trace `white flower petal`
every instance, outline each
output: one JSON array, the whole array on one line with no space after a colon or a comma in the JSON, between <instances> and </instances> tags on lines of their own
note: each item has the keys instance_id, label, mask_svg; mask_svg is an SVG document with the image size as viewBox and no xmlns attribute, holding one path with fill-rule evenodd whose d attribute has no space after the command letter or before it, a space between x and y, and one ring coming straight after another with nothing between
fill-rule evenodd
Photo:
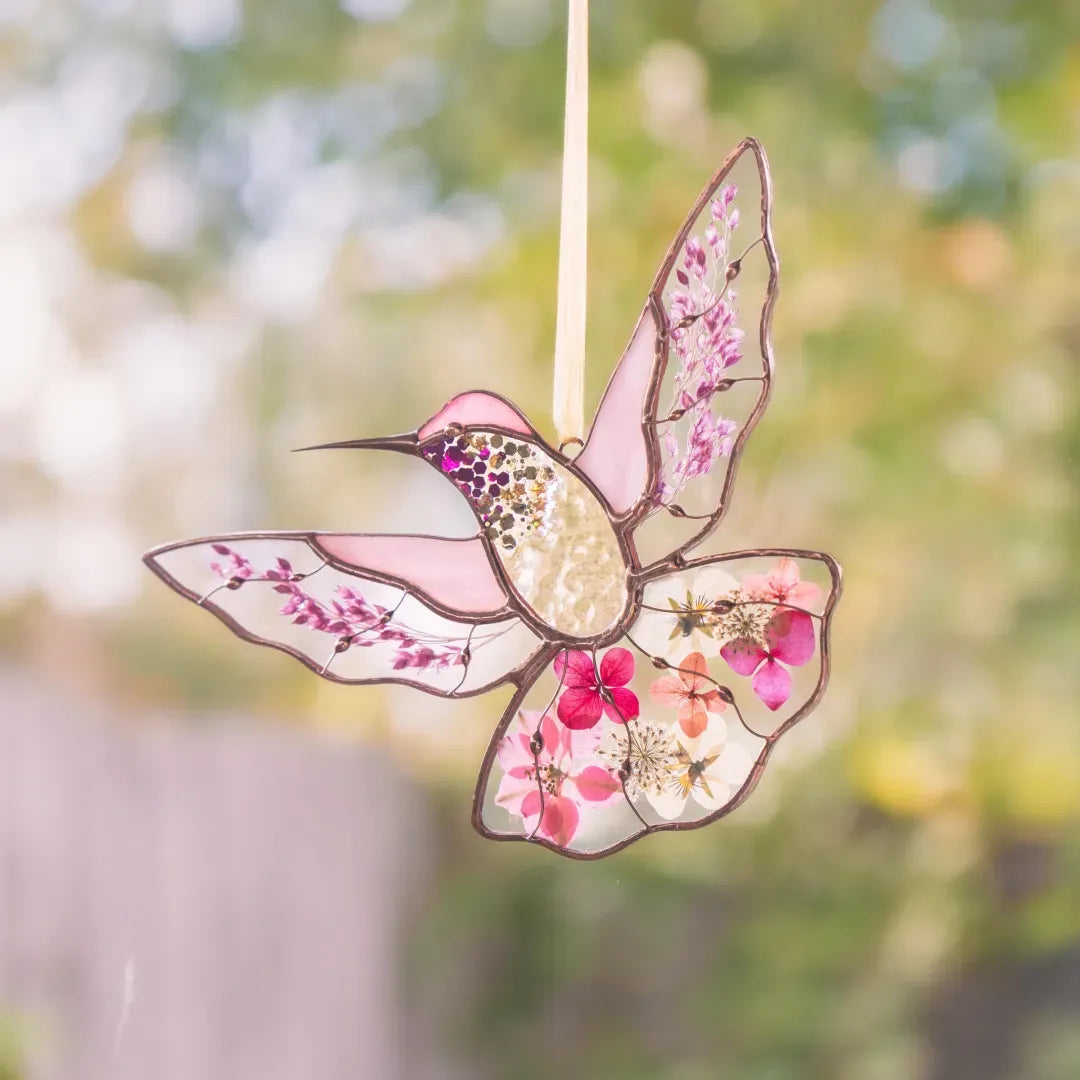
<instances>
[{"instance_id":1,"label":"white flower petal","mask_svg":"<svg viewBox=\"0 0 1080 1080\"><path fill-rule=\"evenodd\" d=\"M672 611L662 611L644 610L631 631L634 640L650 655L665 657L672 645L671 635L676 623L676 614ZM667 607L667 597L657 595L654 599L647 591L644 602L657 607Z\"/></svg>"},{"instance_id":2,"label":"white flower petal","mask_svg":"<svg viewBox=\"0 0 1080 1080\"><path fill-rule=\"evenodd\" d=\"M730 800L734 788L708 771L694 786L691 793L695 801L705 809L711 812L721 808Z\"/></svg>"},{"instance_id":3,"label":"white flower petal","mask_svg":"<svg viewBox=\"0 0 1080 1080\"><path fill-rule=\"evenodd\" d=\"M710 712L707 716L707 728L698 736L692 739L684 733L677 721L672 725L670 732L687 752L692 760L699 761L723 752L728 745L728 732L727 723L723 715Z\"/></svg>"},{"instance_id":4,"label":"white flower petal","mask_svg":"<svg viewBox=\"0 0 1080 1080\"><path fill-rule=\"evenodd\" d=\"M714 602L727 597L733 592L739 590L739 582L731 575L718 567L713 566L703 569L693 579L691 590L695 597L705 597Z\"/></svg>"},{"instance_id":5,"label":"white flower petal","mask_svg":"<svg viewBox=\"0 0 1080 1080\"><path fill-rule=\"evenodd\" d=\"M734 787L741 787L751 772L755 764L755 760L742 744L730 741L725 747L719 757L709 770L710 775L715 775Z\"/></svg>"},{"instance_id":6,"label":"white flower petal","mask_svg":"<svg viewBox=\"0 0 1080 1080\"><path fill-rule=\"evenodd\" d=\"M648 791L647 796L649 803L659 816L666 820L671 821L681 817L686 805L686 799L681 795L681 791L673 784L666 787L662 792Z\"/></svg>"}]
</instances>

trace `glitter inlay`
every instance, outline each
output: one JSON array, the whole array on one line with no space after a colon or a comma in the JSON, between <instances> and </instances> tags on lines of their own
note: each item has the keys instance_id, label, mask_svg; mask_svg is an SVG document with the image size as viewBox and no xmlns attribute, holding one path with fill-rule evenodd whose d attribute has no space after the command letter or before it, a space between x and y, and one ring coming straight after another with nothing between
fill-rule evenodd
<instances>
[{"instance_id":1,"label":"glitter inlay","mask_svg":"<svg viewBox=\"0 0 1080 1080\"><path fill-rule=\"evenodd\" d=\"M530 440L475 430L444 436L423 446L423 455L457 485L474 508L514 588L540 619L560 632L589 638L610 629L624 612L628 599L623 555L604 508L588 486Z\"/></svg>"}]
</instances>

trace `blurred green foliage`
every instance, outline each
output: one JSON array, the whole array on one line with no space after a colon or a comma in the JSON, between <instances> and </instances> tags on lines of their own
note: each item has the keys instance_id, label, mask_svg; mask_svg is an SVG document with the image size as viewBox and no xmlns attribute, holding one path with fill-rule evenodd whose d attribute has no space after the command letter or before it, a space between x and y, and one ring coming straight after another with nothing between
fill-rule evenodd
<instances>
[{"instance_id":1,"label":"blurred green foliage","mask_svg":"<svg viewBox=\"0 0 1080 1080\"><path fill-rule=\"evenodd\" d=\"M0 1080L23 1080L26 1075L25 1068L24 1042L25 1036L18 1018L13 1018L0 1014Z\"/></svg>"},{"instance_id":2,"label":"blurred green foliage","mask_svg":"<svg viewBox=\"0 0 1080 1080\"><path fill-rule=\"evenodd\" d=\"M846 567L832 690L743 811L705 833L655 838L601 865L578 865L514 845L486 845L467 831L467 791L500 702L460 706L325 687L281 657L232 647L221 631L148 584L121 611L56 581L53 565L11 587L5 638L43 671L65 646L68 678L137 704L262 708L380 735L435 788L439 877L410 959L416 994L476 1076L767 1080L1015 1077L1068 1080L1080 1075L1080 665L1077 364L1080 351L1080 11L1074 0L893 0L809 5L788 0L593 0L589 386L594 401L631 329L656 264L704 180L743 133L758 135L772 158L783 287L776 320L777 395L747 452L724 545L786 544L831 550ZM7 37L3 53L13 91L90 92L76 78L105 49L133 85L100 99L122 119L92 128L115 152L83 155L81 180L22 218L76 240L79 264L54 309L84 368L116 375L126 432L108 485L89 485L38 421L60 378L51 368L13 415L6 469L18 513L69 524L88 511L119 523L135 547L229 527L408 527L409 479L356 474L354 461L289 459L290 445L412 427L456 390L477 384L509 394L542 424L549 419L563 74L562 5L547 0L247 1L224 29L150 15L148 4L53 2ZM123 328L165 319L194 337L206 364L136 357L150 372L117 361ZM179 419L152 392L157 377L186 403Z\"/></svg>"}]
</instances>

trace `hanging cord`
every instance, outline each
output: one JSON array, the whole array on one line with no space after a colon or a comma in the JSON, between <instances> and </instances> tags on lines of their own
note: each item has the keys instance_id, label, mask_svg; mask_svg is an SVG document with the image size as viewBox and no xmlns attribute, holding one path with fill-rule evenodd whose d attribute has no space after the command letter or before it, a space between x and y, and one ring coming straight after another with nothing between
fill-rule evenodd
<instances>
[{"instance_id":1,"label":"hanging cord","mask_svg":"<svg viewBox=\"0 0 1080 1080\"><path fill-rule=\"evenodd\" d=\"M569 0L566 87L556 330L553 411L555 426L561 443L582 440L584 432L584 372L586 327L588 163L588 0Z\"/></svg>"}]
</instances>

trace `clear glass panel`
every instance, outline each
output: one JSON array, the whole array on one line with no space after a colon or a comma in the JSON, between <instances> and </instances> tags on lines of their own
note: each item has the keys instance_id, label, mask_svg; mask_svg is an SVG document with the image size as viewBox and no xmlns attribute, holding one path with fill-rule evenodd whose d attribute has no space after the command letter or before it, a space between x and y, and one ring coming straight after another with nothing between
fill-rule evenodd
<instances>
[{"instance_id":1,"label":"clear glass panel","mask_svg":"<svg viewBox=\"0 0 1080 1080\"><path fill-rule=\"evenodd\" d=\"M711 524L727 504L734 464L767 399L772 372L765 340L771 315L772 269L765 240L761 183L755 156L747 149L705 203L676 252L671 271L662 285L662 303L669 326L669 354L655 416L661 467L654 496L656 504L687 520L678 528L684 543Z\"/></svg>"},{"instance_id":2,"label":"clear glass panel","mask_svg":"<svg viewBox=\"0 0 1080 1080\"><path fill-rule=\"evenodd\" d=\"M471 694L498 684L535 651L539 639L515 617L492 622L447 619L398 586L382 583L360 573L347 573L328 563L304 537L255 537L200 541L159 552L152 561L172 585L223 620L241 636L288 652L325 677L341 682L403 681L444 694Z\"/></svg>"}]
</instances>

